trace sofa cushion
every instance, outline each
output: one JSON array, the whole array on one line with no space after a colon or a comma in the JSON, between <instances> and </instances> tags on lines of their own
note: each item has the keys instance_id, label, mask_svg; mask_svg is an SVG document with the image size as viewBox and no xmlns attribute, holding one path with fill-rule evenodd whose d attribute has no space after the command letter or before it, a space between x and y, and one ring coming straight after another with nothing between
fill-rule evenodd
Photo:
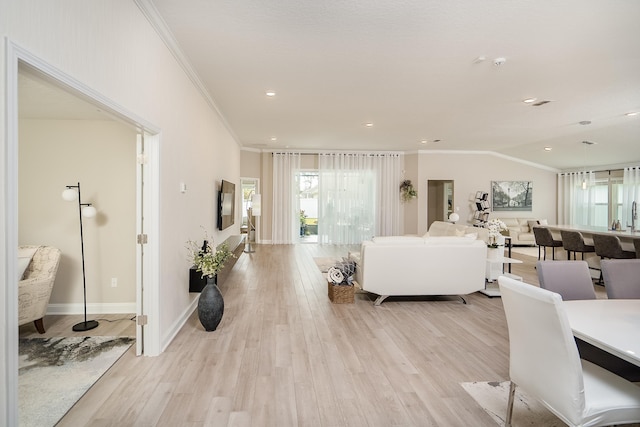
<instances>
[{"instance_id":1,"label":"sofa cushion","mask_svg":"<svg viewBox=\"0 0 640 427\"><path fill-rule=\"evenodd\" d=\"M24 276L26 270L30 262L31 262L31 258L23 257L19 258L18 259L18 280L22 280Z\"/></svg>"},{"instance_id":2,"label":"sofa cushion","mask_svg":"<svg viewBox=\"0 0 640 427\"><path fill-rule=\"evenodd\" d=\"M18 248L18 280L22 280L25 274L25 272L29 265L35 253L39 247L37 246L25 246Z\"/></svg>"},{"instance_id":3,"label":"sofa cushion","mask_svg":"<svg viewBox=\"0 0 640 427\"><path fill-rule=\"evenodd\" d=\"M541 224L540 223L538 220L529 220L527 221L528 225L528 229L527 231L531 230L532 231L534 227L535 227Z\"/></svg>"},{"instance_id":4,"label":"sofa cushion","mask_svg":"<svg viewBox=\"0 0 640 427\"><path fill-rule=\"evenodd\" d=\"M434 221L430 226L428 232L428 236L432 237L435 236L445 236L454 234L454 229L452 229L452 224L447 222L441 221Z\"/></svg>"},{"instance_id":5,"label":"sofa cushion","mask_svg":"<svg viewBox=\"0 0 640 427\"><path fill-rule=\"evenodd\" d=\"M460 237L454 236L438 236L434 237L430 237L424 240L425 245L469 245L474 243L477 239L472 239L464 237L465 236Z\"/></svg>"},{"instance_id":6,"label":"sofa cushion","mask_svg":"<svg viewBox=\"0 0 640 427\"><path fill-rule=\"evenodd\" d=\"M423 237L417 236L377 236L372 239L372 241L377 244L424 244L425 240Z\"/></svg>"},{"instance_id":7,"label":"sofa cushion","mask_svg":"<svg viewBox=\"0 0 640 427\"><path fill-rule=\"evenodd\" d=\"M521 225L517 218L500 218L501 221L509 228L514 228L521 227Z\"/></svg>"}]
</instances>

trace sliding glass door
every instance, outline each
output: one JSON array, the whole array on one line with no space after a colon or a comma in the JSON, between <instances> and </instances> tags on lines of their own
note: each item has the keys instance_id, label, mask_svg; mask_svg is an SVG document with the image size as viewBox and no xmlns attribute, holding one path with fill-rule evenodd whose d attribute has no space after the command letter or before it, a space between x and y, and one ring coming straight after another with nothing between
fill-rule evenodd
<instances>
[{"instance_id":1,"label":"sliding glass door","mask_svg":"<svg viewBox=\"0 0 640 427\"><path fill-rule=\"evenodd\" d=\"M301 242L308 243L318 243L318 187L319 177L317 171L303 171L298 174L297 180L299 184L300 226L300 234L299 238Z\"/></svg>"}]
</instances>

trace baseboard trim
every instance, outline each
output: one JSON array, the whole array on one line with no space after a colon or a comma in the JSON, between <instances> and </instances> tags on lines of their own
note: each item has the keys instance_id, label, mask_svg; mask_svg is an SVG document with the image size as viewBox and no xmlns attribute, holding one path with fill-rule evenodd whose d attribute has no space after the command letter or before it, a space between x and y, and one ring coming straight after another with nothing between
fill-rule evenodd
<instances>
[{"instance_id":1,"label":"baseboard trim","mask_svg":"<svg viewBox=\"0 0 640 427\"><path fill-rule=\"evenodd\" d=\"M199 292L195 298L191 302L183 312L181 316L174 322L172 326L162 340L161 347L161 352L164 352L174 339L186 323L193 312L196 310L199 299Z\"/></svg>"},{"instance_id":2,"label":"baseboard trim","mask_svg":"<svg viewBox=\"0 0 640 427\"><path fill-rule=\"evenodd\" d=\"M118 314L129 313L136 314L136 302L132 303L97 303L87 304L87 314ZM67 315L84 314L84 304L75 303L73 304L49 304L47 310L47 315Z\"/></svg>"}]
</instances>

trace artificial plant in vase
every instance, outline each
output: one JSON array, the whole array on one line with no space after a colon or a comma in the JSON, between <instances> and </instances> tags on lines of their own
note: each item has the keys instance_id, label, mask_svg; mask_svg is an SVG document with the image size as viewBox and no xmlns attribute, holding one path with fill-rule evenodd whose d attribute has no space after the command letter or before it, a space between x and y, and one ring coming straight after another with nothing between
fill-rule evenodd
<instances>
[{"instance_id":1,"label":"artificial plant in vase","mask_svg":"<svg viewBox=\"0 0 640 427\"><path fill-rule=\"evenodd\" d=\"M405 180L400 184L400 189L402 201L406 202L411 200L417 197L417 192L414 188L411 182L411 180Z\"/></svg>"},{"instance_id":2,"label":"artificial plant in vase","mask_svg":"<svg viewBox=\"0 0 640 427\"><path fill-rule=\"evenodd\" d=\"M217 327L222 319L224 311L224 301L221 293L214 280L219 271L224 267L224 263L230 258L234 256L225 243L214 250L205 232L205 239L202 247L194 241L188 241L188 248L192 263L198 271L202 273L202 277L207 277L207 285L203 288L198 301L198 314L200 322L207 331L214 331Z\"/></svg>"},{"instance_id":3,"label":"artificial plant in vase","mask_svg":"<svg viewBox=\"0 0 640 427\"><path fill-rule=\"evenodd\" d=\"M503 234L500 232L507 230L507 227L505 223L499 219L490 219L485 225L488 231L488 242L487 244L488 248L496 249L503 245L499 243L499 237Z\"/></svg>"}]
</instances>

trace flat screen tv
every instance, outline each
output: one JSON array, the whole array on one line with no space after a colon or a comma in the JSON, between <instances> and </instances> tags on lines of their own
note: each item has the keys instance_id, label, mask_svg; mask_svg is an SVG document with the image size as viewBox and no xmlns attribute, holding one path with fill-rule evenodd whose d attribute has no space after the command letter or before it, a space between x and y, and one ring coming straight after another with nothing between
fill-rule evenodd
<instances>
[{"instance_id":1,"label":"flat screen tv","mask_svg":"<svg viewBox=\"0 0 640 427\"><path fill-rule=\"evenodd\" d=\"M218 194L218 229L223 230L234 224L235 214L235 184L234 184L223 179Z\"/></svg>"}]
</instances>

